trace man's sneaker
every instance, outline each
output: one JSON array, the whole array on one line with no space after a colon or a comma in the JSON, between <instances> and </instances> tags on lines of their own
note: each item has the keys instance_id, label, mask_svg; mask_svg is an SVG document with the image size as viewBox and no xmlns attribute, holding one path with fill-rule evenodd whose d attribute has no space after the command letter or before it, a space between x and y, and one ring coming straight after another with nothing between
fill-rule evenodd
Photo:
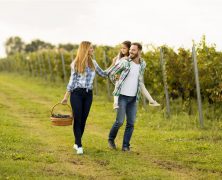
<instances>
[{"instance_id":1,"label":"man's sneaker","mask_svg":"<svg viewBox=\"0 0 222 180\"><path fill-rule=\"evenodd\" d=\"M80 146L77 150L77 154L80 154L78 155L83 154L83 148L81 147Z\"/></svg>"},{"instance_id":2,"label":"man's sneaker","mask_svg":"<svg viewBox=\"0 0 222 180\"><path fill-rule=\"evenodd\" d=\"M122 151L126 151L124 152L129 151L130 151L130 147L122 147Z\"/></svg>"},{"instance_id":3,"label":"man's sneaker","mask_svg":"<svg viewBox=\"0 0 222 180\"><path fill-rule=\"evenodd\" d=\"M116 146L114 141L112 140L108 140L108 144L111 149L116 149Z\"/></svg>"},{"instance_id":4,"label":"man's sneaker","mask_svg":"<svg viewBox=\"0 0 222 180\"><path fill-rule=\"evenodd\" d=\"M118 104L114 103L113 106L113 108L114 110L119 108Z\"/></svg>"},{"instance_id":5,"label":"man's sneaker","mask_svg":"<svg viewBox=\"0 0 222 180\"><path fill-rule=\"evenodd\" d=\"M151 102L149 102L149 105L152 106L160 106L160 104L155 101Z\"/></svg>"},{"instance_id":6,"label":"man's sneaker","mask_svg":"<svg viewBox=\"0 0 222 180\"><path fill-rule=\"evenodd\" d=\"M73 149L77 150L78 149L78 145L76 144L74 144L73 147Z\"/></svg>"}]
</instances>

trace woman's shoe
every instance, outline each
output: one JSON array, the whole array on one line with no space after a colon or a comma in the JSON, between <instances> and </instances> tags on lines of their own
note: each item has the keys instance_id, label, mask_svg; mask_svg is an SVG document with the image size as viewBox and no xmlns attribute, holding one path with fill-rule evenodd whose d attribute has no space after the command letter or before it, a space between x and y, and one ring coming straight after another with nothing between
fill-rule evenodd
<instances>
[{"instance_id":1,"label":"woman's shoe","mask_svg":"<svg viewBox=\"0 0 222 180\"><path fill-rule=\"evenodd\" d=\"M83 155L83 148L81 147L80 146L77 150L77 154L81 155L82 153Z\"/></svg>"},{"instance_id":2,"label":"woman's shoe","mask_svg":"<svg viewBox=\"0 0 222 180\"><path fill-rule=\"evenodd\" d=\"M76 144L74 144L73 147L73 149L77 150L78 149L78 145Z\"/></svg>"}]
</instances>

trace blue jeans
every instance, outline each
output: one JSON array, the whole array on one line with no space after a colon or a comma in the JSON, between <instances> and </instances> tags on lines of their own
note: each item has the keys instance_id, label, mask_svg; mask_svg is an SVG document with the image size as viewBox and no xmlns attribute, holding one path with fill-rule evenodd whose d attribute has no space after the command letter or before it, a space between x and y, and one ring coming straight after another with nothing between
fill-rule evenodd
<instances>
[{"instance_id":1,"label":"blue jeans","mask_svg":"<svg viewBox=\"0 0 222 180\"><path fill-rule=\"evenodd\" d=\"M130 140L134 129L134 125L136 117L137 106L136 101L136 97L137 96L133 97L122 95L120 95L119 98L118 102L119 108L118 108L116 120L113 125L110 131L109 136L109 140L114 141L117 135L119 128L122 126L126 115L126 121L127 121L124 135L123 142L123 147L129 147L130 145Z\"/></svg>"},{"instance_id":2,"label":"blue jeans","mask_svg":"<svg viewBox=\"0 0 222 180\"><path fill-rule=\"evenodd\" d=\"M87 91L83 88L76 88L78 89L74 89L70 97L70 101L73 113L74 119L73 127L73 131L75 138L75 144L79 145L78 146L78 147L82 147L82 138L84 131L86 122L91 106L93 98L93 94L91 90Z\"/></svg>"}]
</instances>

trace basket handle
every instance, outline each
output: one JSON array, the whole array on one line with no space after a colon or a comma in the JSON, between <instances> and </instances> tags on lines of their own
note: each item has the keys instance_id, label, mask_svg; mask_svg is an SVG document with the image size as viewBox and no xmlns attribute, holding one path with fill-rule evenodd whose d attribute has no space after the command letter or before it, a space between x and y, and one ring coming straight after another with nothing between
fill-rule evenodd
<instances>
[{"instance_id":1,"label":"basket handle","mask_svg":"<svg viewBox=\"0 0 222 180\"><path fill-rule=\"evenodd\" d=\"M65 105L67 105L69 108L71 112L72 113L72 110L69 104L66 104L59 103L55 104L52 108L51 113L51 117L53 113L55 107L60 104ZM71 117L72 115L71 113Z\"/></svg>"}]
</instances>

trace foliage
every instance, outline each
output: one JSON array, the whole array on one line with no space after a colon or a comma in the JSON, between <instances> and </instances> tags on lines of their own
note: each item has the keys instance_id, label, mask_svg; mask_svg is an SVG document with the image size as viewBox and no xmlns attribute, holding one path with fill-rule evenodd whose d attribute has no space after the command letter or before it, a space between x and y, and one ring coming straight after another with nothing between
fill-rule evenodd
<instances>
[{"instance_id":1,"label":"foliage","mask_svg":"<svg viewBox=\"0 0 222 180\"><path fill-rule=\"evenodd\" d=\"M9 53L7 58L2 59L0 62L0 71L18 72L22 74L27 73L32 76L39 77L53 81L62 80L66 82L68 81L70 69L70 63L76 54L78 46L70 44L60 44L58 48L50 49L55 46L36 40L31 43L33 47L36 47L34 53L31 49L28 51L22 51L18 48L18 52ZM190 49L180 48L176 50L165 45L162 48L164 56L169 93L171 100L178 99L182 99L181 103L183 107L182 109L192 115L193 111L191 107L192 101L196 99L196 91L194 75L194 71L192 57L192 53ZM220 107L222 100L222 52L216 50L216 45L208 45L206 42L205 36L203 36L202 40L194 46L196 47L200 84L202 100L215 105L215 107ZM150 46L148 50L141 55L146 62L147 66L144 76L145 84L151 95L158 98L157 100L164 104L163 80L160 61L160 47ZM119 45L112 47L110 46L94 45L95 51L94 56L101 68L106 69L110 66L114 57L118 54L120 47ZM107 80L100 77L96 79L98 88L104 91L104 88L108 82ZM64 60L65 65L63 69L62 56ZM17 38L17 41L21 43L21 39ZM107 88L114 88L108 85ZM14 42L11 38L10 42Z\"/></svg>"},{"instance_id":2,"label":"foliage","mask_svg":"<svg viewBox=\"0 0 222 180\"><path fill-rule=\"evenodd\" d=\"M13 54L22 52L24 50L25 44L20 37L16 36L15 37L11 37L6 40L5 45L6 54L9 55L13 55Z\"/></svg>"}]
</instances>

